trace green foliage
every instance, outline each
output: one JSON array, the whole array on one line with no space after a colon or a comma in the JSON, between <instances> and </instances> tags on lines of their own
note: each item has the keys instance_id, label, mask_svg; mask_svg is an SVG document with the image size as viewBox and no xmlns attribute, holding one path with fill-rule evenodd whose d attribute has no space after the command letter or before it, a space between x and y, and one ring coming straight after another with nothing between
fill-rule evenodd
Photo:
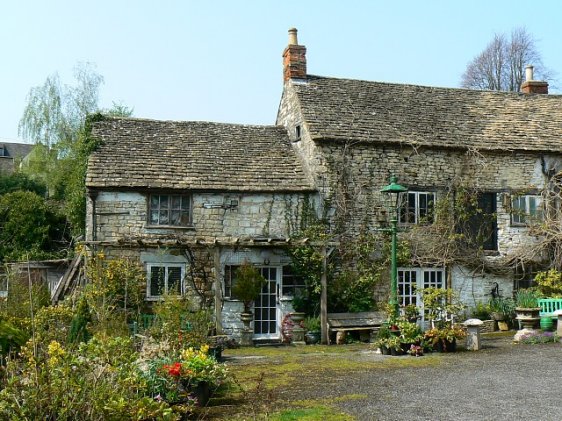
<instances>
[{"instance_id":1,"label":"green foliage","mask_svg":"<svg viewBox=\"0 0 562 421\"><path fill-rule=\"evenodd\" d=\"M76 343L87 342L92 337L88 329L88 325L92 320L89 308L88 302L84 296L82 296L79 301L77 306L76 313L72 319L69 334L69 343Z\"/></svg>"},{"instance_id":2,"label":"green foliage","mask_svg":"<svg viewBox=\"0 0 562 421\"><path fill-rule=\"evenodd\" d=\"M11 174L5 175L0 174L0 196L17 191L29 191L35 193L43 198L46 193L46 186L38 181L21 172L16 172Z\"/></svg>"},{"instance_id":3,"label":"green foliage","mask_svg":"<svg viewBox=\"0 0 562 421\"><path fill-rule=\"evenodd\" d=\"M71 352L55 341L43 344L37 344L35 353L30 347L23 349L21 358L10 360L7 365L2 390L0 394L0 419L81 419L85 420L130 419L178 419L167 403L155 401L148 393L142 372L136 362L138 356L129 339L94 337L90 342Z\"/></svg>"},{"instance_id":4,"label":"green foliage","mask_svg":"<svg viewBox=\"0 0 562 421\"><path fill-rule=\"evenodd\" d=\"M198 347L207 344L209 334L213 327L212 313L208 310L200 310L194 311L190 302L185 296L169 295L164 294L161 300L153 304L154 321L148 331L151 337L160 341L166 342L169 348L174 351L178 351L186 347Z\"/></svg>"},{"instance_id":5,"label":"green foliage","mask_svg":"<svg viewBox=\"0 0 562 421\"><path fill-rule=\"evenodd\" d=\"M93 66L87 63L77 65L74 70L75 85L61 84L58 75L49 76L43 85L31 89L19 127L20 135L35 142L35 146L23 170L33 179L41 181L48 186L50 197L62 202L64 212L71 224L72 231L76 235L83 234L85 217L85 178L88 156L95 147L96 141L91 135L91 122L104 118L99 114L94 114L99 111L98 102L99 89L103 81L103 77L96 73ZM122 104L114 104L112 109L103 111L112 116L131 116L132 110Z\"/></svg>"},{"instance_id":6,"label":"green foliage","mask_svg":"<svg viewBox=\"0 0 562 421\"><path fill-rule=\"evenodd\" d=\"M528 288L530 289L520 289L516 292L515 297L515 301L516 307L523 308L538 308L538 301L539 295L536 290Z\"/></svg>"},{"instance_id":7,"label":"green foliage","mask_svg":"<svg viewBox=\"0 0 562 421\"><path fill-rule=\"evenodd\" d=\"M35 338L38 343L49 343L52 341L56 341L62 344L67 342L69 337L70 328L74 315L72 307L66 303L67 302L53 306L47 305L38 309L35 313Z\"/></svg>"},{"instance_id":8,"label":"green foliage","mask_svg":"<svg viewBox=\"0 0 562 421\"><path fill-rule=\"evenodd\" d=\"M374 288L380 279L380 275L359 275L354 271L345 271L336 276L330 285L328 294L331 311L348 312L359 312L372 310L375 306Z\"/></svg>"},{"instance_id":9,"label":"green foliage","mask_svg":"<svg viewBox=\"0 0 562 421\"><path fill-rule=\"evenodd\" d=\"M8 355L9 353L17 351L21 346L25 344L28 339L28 335L22 330L16 327L11 323L5 320L0 320L0 353L4 356Z\"/></svg>"},{"instance_id":10,"label":"green foliage","mask_svg":"<svg viewBox=\"0 0 562 421\"><path fill-rule=\"evenodd\" d=\"M238 268L236 272L236 281L232 288L232 295L244 303L244 312L249 312L251 303L257 298L266 282L265 278L260 273L251 263L245 261Z\"/></svg>"},{"instance_id":11,"label":"green foliage","mask_svg":"<svg viewBox=\"0 0 562 421\"><path fill-rule=\"evenodd\" d=\"M427 319L431 321L438 329L443 329L449 325L452 319L460 314L460 313L465 307L460 301L458 293L449 288L441 288L429 287L421 290L421 294Z\"/></svg>"},{"instance_id":12,"label":"green foliage","mask_svg":"<svg viewBox=\"0 0 562 421\"><path fill-rule=\"evenodd\" d=\"M543 297L548 298L558 298L562 297L562 273L554 268L547 271L540 272L536 274L535 281L540 292Z\"/></svg>"},{"instance_id":13,"label":"green foliage","mask_svg":"<svg viewBox=\"0 0 562 421\"><path fill-rule=\"evenodd\" d=\"M7 297L0 302L0 313L3 319L8 320L16 326L24 331L30 336L32 331L31 314L31 308L34 312L38 312L44 307L50 304L50 295L46 284L39 282L35 282L31 284L31 290L30 292L27 272L19 273L12 271L7 273L7 278L9 293Z\"/></svg>"},{"instance_id":14,"label":"green foliage","mask_svg":"<svg viewBox=\"0 0 562 421\"><path fill-rule=\"evenodd\" d=\"M146 288L146 280L144 270L137 260L122 258L107 258L102 251L89 259L86 269L86 274L88 282L84 290L84 294L88 303L92 318L91 327L93 333L100 332L107 334L128 334L128 327L127 323L137 319L144 304L144 299Z\"/></svg>"},{"instance_id":15,"label":"green foliage","mask_svg":"<svg viewBox=\"0 0 562 421\"><path fill-rule=\"evenodd\" d=\"M368 233L364 232L355 238L348 239L340 245L337 256L339 268L341 268L331 281L328 296L330 311L345 312L356 312L374 310L377 306L374 294L376 286L388 279L391 256L391 241L388 233ZM410 251L408 243L400 240L397 245L397 261L399 265L406 265L410 263Z\"/></svg>"},{"instance_id":16,"label":"green foliage","mask_svg":"<svg viewBox=\"0 0 562 421\"><path fill-rule=\"evenodd\" d=\"M303 324L306 331L312 332L316 331L320 331L321 327L320 317L316 316L309 316L304 319Z\"/></svg>"},{"instance_id":17,"label":"green foliage","mask_svg":"<svg viewBox=\"0 0 562 421\"><path fill-rule=\"evenodd\" d=\"M514 313L515 307L515 301L511 298L496 297L491 299L490 299L488 307L492 313L497 313L501 314L504 318L508 319L512 318Z\"/></svg>"},{"instance_id":18,"label":"green foliage","mask_svg":"<svg viewBox=\"0 0 562 421\"><path fill-rule=\"evenodd\" d=\"M60 257L62 253L61 244L68 245L68 235L64 218L60 214L51 204L33 192L25 191L17 191L8 193L0 197L0 246L0 261L18 261L30 259L40 259Z\"/></svg>"},{"instance_id":19,"label":"green foliage","mask_svg":"<svg viewBox=\"0 0 562 421\"><path fill-rule=\"evenodd\" d=\"M481 303L483 302L478 302L475 307L472 311L472 317L475 318L482 320L489 320L490 318L491 309L489 304Z\"/></svg>"}]
</instances>

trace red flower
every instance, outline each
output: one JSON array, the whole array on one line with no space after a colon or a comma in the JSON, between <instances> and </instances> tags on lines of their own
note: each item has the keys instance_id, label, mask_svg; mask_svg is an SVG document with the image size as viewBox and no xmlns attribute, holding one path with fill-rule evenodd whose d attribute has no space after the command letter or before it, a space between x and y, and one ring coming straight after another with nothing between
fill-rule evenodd
<instances>
[{"instance_id":1,"label":"red flower","mask_svg":"<svg viewBox=\"0 0 562 421\"><path fill-rule=\"evenodd\" d=\"M169 375L175 377L179 377L181 374L181 363L177 362L172 365L164 365L163 368L167 370Z\"/></svg>"}]
</instances>

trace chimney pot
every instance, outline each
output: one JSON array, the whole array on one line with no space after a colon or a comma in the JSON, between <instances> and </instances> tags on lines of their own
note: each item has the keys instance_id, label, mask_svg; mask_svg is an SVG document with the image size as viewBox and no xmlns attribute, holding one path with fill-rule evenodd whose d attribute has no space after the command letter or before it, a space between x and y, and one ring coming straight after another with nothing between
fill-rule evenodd
<instances>
[{"instance_id":1,"label":"chimney pot","mask_svg":"<svg viewBox=\"0 0 562 421\"><path fill-rule=\"evenodd\" d=\"M288 44L291 45L298 45L297 32L298 32L296 28L290 28L288 32L289 34L289 40Z\"/></svg>"},{"instance_id":2,"label":"chimney pot","mask_svg":"<svg viewBox=\"0 0 562 421\"><path fill-rule=\"evenodd\" d=\"M306 46L298 45L297 34L297 29L292 27L289 31L289 42L283 53L283 77L285 82L291 79L306 79L307 72L306 55Z\"/></svg>"},{"instance_id":3,"label":"chimney pot","mask_svg":"<svg viewBox=\"0 0 562 421\"><path fill-rule=\"evenodd\" d=\"M521 92L525 94L548 94L548 82L544 81L540 81L534 80L534 67L531 65L527 65L525 69L525 78L526 80L522 83L521 88Z\"/></svg>"},{"instance_id":4,"label":"chimney pot","mask_svg":"<svg viewBox=\"0 0 562 421\"><path fill-rule=\"evenodd\" d=\"M527 65L525 69L526 79L526 81L532 81L534 77L533 72L534 67L531 65Z\"/></svg>"}]
</instances>

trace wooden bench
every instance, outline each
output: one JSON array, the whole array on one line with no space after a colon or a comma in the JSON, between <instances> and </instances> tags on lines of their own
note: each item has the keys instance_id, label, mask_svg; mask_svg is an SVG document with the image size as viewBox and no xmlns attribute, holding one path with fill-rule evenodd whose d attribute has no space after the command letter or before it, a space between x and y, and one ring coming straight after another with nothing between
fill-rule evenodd
<instances>
[{"instance_id":1,"label":"wooden bench","mask_svg":"<svg viewBox=\"0 0 562 421\"><path fill-rule=\"evenodd\" d=\"M352 331L365 332L370 335L369 340L373 339L373 334L377 332L381 325L386 321L386 313L373 311L374 312L341 313L327 313L328 337L328 343L330 343L330 339L333 333L341 332L344 337L346 333Z\"/></svg>"},{"instance_id":2,"label":"wooden bench","mask_svg":"<svg viewBox=\"0 0 562 421\"><path fill-rule=\"evenodd\" d=\"M540 317L550 317L554 319L558 319L553 313L558 310L562 310L562 298L546 298L544 299L538 299L538 304L541 309L539 313Z\"/></svg>"}]
</instances>

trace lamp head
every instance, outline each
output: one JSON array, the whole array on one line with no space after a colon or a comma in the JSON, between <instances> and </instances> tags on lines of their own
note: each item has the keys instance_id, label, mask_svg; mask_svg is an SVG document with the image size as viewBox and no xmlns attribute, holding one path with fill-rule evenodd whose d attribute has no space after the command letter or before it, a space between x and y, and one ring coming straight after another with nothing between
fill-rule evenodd
<instances>
[{"instance_id":1,"label":"lamp head","mask_svg":"<svg viewBox=\"0 0 562 421\"><path fill-rule=\"evenodd\" d=\"M381 193L390 194L397 194L403 193L408 191L407 187L402 186L397 183L397 177L393 175L390 178L390 184L386 186L380 191Z\"/></svg>"}]
</instances>

